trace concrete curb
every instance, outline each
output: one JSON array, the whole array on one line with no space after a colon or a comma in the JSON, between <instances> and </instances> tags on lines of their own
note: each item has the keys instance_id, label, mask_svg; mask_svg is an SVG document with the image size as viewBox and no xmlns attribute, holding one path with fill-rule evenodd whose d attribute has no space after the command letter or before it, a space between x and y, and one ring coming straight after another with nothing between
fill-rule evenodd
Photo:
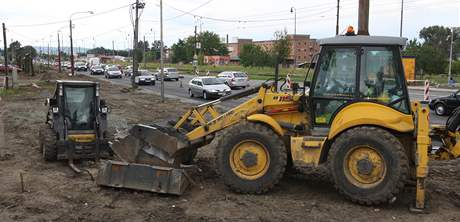
<instances>
[{"instance_id":1,"label":"concrete curb","mask_svg":"<svg viewBox=\"0 0 460 222\"><path fill-rule=\"evenodd\" d=\"M455 92L459 90L457 89L440 88L436 88L430 87L430 91L441 92ZM408 89L415 90L417 90L424 91L424 87L416 86L408 86Z\"/></svg>"}]
</instances>

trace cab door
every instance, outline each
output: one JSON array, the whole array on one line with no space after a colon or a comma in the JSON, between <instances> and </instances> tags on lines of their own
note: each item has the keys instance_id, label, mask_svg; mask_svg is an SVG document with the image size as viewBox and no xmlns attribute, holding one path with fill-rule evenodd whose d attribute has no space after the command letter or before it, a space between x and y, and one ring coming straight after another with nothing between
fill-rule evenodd
<instances>
[{"instance_id":1,"label":"cab door","mask_svg":"<svg viewBox=\"0 0 460 222\"><path fill-rule=\"evenodd\" d=\"M312 115L313 126L329 127L337 110L343 105L354 100L357 95L357 77L359 70L358 66L359 56L359 47L354 47L322 46L321 55L316 68L310 95L310 107Z\"/></svg>"}]
</instances>

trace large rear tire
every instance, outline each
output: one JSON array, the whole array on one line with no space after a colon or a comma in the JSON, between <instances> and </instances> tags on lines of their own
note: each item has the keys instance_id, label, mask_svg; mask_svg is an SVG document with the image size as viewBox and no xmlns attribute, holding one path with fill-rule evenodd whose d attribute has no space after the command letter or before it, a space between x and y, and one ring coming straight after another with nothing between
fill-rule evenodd
<instances>
[{"instance_id":1,"label":"large rear tire","mask_svg":"<svg viewBox=\"0 0 460 222\"><path fill-rule=\"evenodd\" d=\"M351 201L366 205L373 205L388 202L403 190L408 175L409 167L408 159L401 143L395 136L386 130L375 127L364 126L351 129L340 135L333 143L328 158L330 170L334 180L336 188Z\"/></svg>"},{"instance_id":2,"label":"large rear tire","mask_svg":"<svg viewBox=\"0 0 460 222\"><path fill-rule=\"evenodd\" d=\"M280 137L270 128L262 124L249 122L242 123L227 129L221 138L218 142L217 149L215 154L216 166L219 174L223 180L224 184L232 190L241 193L256 194L265 193L275 186L280 180L284 174L287 162L287 157L286 148Z\"/></svg>"},{"instance_id":3,"label":"large rear tire","mask_svg":"<svg viewBox=\"0 0 460 222\"><path fill-rule=\"evenodd\" d=\"M56 133L50 128L48 124L45 124L40 128L39 133L40 149L42 153L44 160L49 161L53 161L57 160L57 154L56 137Z\"/></svg>"}]
</instances>

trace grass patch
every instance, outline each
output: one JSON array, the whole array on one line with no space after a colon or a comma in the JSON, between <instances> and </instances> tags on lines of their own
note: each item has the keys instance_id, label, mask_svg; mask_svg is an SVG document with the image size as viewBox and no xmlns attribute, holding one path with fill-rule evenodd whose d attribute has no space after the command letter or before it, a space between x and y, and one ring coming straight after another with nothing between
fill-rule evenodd
<instances>
[{"instance_id":1,"label":"grass patch","mask_svg":"<svg viewBox=\"0 0 460 222\"><path fill-rule=\"evenodd\" d=\"M0 97L4 97L17 95L21 94L21 89L19 88L12 88L6 89L2 88L1 90L0 88Z\"/></svg>"},{"instance_id":2,"label":"grass patch","mask_svg":"<svg viewBox=\"0 0 460 222\"><path fill-rule=\"evenodd\" d=\"M241 71L247 73L251 79L260 80L266 80L274 77L275 69L272 67L246 67L238 65L222 65L218 66L208 65L202 65L198 66L199 74L205 74L209 71L211 75L215 75L221 72L226 71ZM280 77L284 77L288 74L291 74L291 78L295 81L302 81L305 77L307 71L306 69L284 68L280 68ZM177 68L180 73L185 74L193 74L193 65L189 64L165 64L165 67L172 67ZM145 69L153 71L159 68L160 64L158 63L146 63L145 67L143 62L138 65L140 69ZM122 65L132 65L129 63L122 63ZM311 71L309 79L313 75Z\"/></svg>"}]
</instances>

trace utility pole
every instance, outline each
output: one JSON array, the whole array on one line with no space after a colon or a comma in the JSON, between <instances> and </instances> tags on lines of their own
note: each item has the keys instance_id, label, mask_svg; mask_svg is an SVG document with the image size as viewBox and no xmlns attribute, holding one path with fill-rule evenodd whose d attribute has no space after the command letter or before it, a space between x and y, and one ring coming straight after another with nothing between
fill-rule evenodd
<instances>
[{"instance_id":1,"label":"utility pole","mask_svg":"<svg viewBox=\"0 0 460 222\"><path fill-rule=\"evenodd\" d=\"M163 31L163 7L162 0L160 0L160 67L161 85L161 102L163 102L165 101L164 90L164 54ZM195 27L196 29L196 26Z\"/></svg>"},{"instance_id":2,"label":"utility pole","mask_svg":"<svg viewBox=\"0 0 460 222\"><path fill-rule=\"evenodd\" d=\"M71 75L74 76L74 61L73 48L72 31L72 21L70 18L69 22L70 20L69 28L70 26L70 53L71 71Z\"/></svg>"},{"instance_id":3,"label":"utility pole","mask_svg":"<svg viewBox=\"0 0 460 222\"><path fill-rule=\"evenodd\" d=\"M6 30L5 23L2 23L3 33L4 51L4 57L5 75L5 88L8 89L8 64L7 47Z\"/></svg>"},{"instance_id":4,"label":"utility pole","mask_svg":"<svg viewBox=\"0 0 460 222\"><path fill-rule=\"evenodd\" d=\"M403 12L404 4L404 0L401 0L401 11L400 26L400 37L402 37L402 33L403 19Z\"/></svg>"},{"instance_id":5,"label":"utility pole","mask_svg":"<svg viewBox=\"0 0 460 222\"><path fill-rule=\"evenodd\" d=\"M340 0L337 0L337 8L336 23L336 35L340 34L339 33L339 16Z\"/></svg>"},{"instance_id":6,"label":"utility pole","mask_svg":"<svg viewBox=\"0 0 460 222\"><path fill-rule=\"evenodd\" d=\"M112 39L112 55L115 55L114 42Z\"/></svg>"},{"instance_id":7,"label":"utility pole","mask_svg":"<svg viewBox=\"0 0 460 222\"><path fill-rule=\"evenodd\" d=\"M61 67L61 58L60 39L59 32L57 33L58 47L58 72L60 73L62 72Z\"/></svg>"},{"instance_id":8,"label":"utility pole","mask_svg":"<svg viewBox=\"0 0 460 222\"><path fill-rule=\"evenodd\" d=\"M359 0L359 8L358 27L358 35L369 35L368 27L369 21L369 0Z\"/></svg>"},{"instance_id":9,"label":"utility pole","mask_svg":"<svg viewBox=\"0 0 460 222\"><path fill-rule=\"evenodd\" d=\"M197 72L197 62L198 64L197 59L197 25L195 25L194 34L194 50L193 63L193 67L194 73L196 76Z\"/></svg>"},{"instance_id":10,"label":"utility pole","mask_svg":"<svg viewBox=\"0 0 460 222\"><path fill-rule=\"evenodd\" d=\"M297 49L296 34L296 9L293 7L291 7L291 11L289 12L294 13L294 34L293 38L294 48L294 68L298 67L297 66L297 52L296 47Z\"/></svg>"},{"instance_id":11,"label":"utility pole","mask_svg":"<svg viewBox=\"0 0 460 222\"><path fill-rule=\"evenodd\" d=\"M135 82L135 77L138 76L138 62L140 61L137 61L136 54L138 47L138 38L139 18L139 8L144 8L145 3L140 3L139 0L136 0L135 7L135 24L133 36L133 74L131 77L132 88L137 88L137 84Z\"/></svg>"},{"instance_id":12,"label":"utility pole","mask_svg":"<svg viewBox=\"0 0 460 222\"><path fill-rule=\"evenodd\" d=\"M449 63L448 78L448 82L450 82L451 76L452 60L453 50L453 46L454 30L452 26L451 30L450 41L451 39L450 44L450 48Z\"/></svg>"},{"instance_id":13,"label":"utility pole","mask_svg":"<svg viewBox=\"0 0 460 222\"><path fill-rule=\"evenodd\" d=\"M47 67L49 70L50 66L50 45L48 42L48 50L47 63Z\"/></svg>"},{"instance_id":14,"label":"utility pole","mask_svg":"<svg viewBox=\"0 0 460 222\"><path fill-rule=\"evenodd\" d=\"M144 69L146 69L146 60L145 55L146 51L146 47L145 34L143 37L143 57Z\"/></svg>"}]
</instances>

